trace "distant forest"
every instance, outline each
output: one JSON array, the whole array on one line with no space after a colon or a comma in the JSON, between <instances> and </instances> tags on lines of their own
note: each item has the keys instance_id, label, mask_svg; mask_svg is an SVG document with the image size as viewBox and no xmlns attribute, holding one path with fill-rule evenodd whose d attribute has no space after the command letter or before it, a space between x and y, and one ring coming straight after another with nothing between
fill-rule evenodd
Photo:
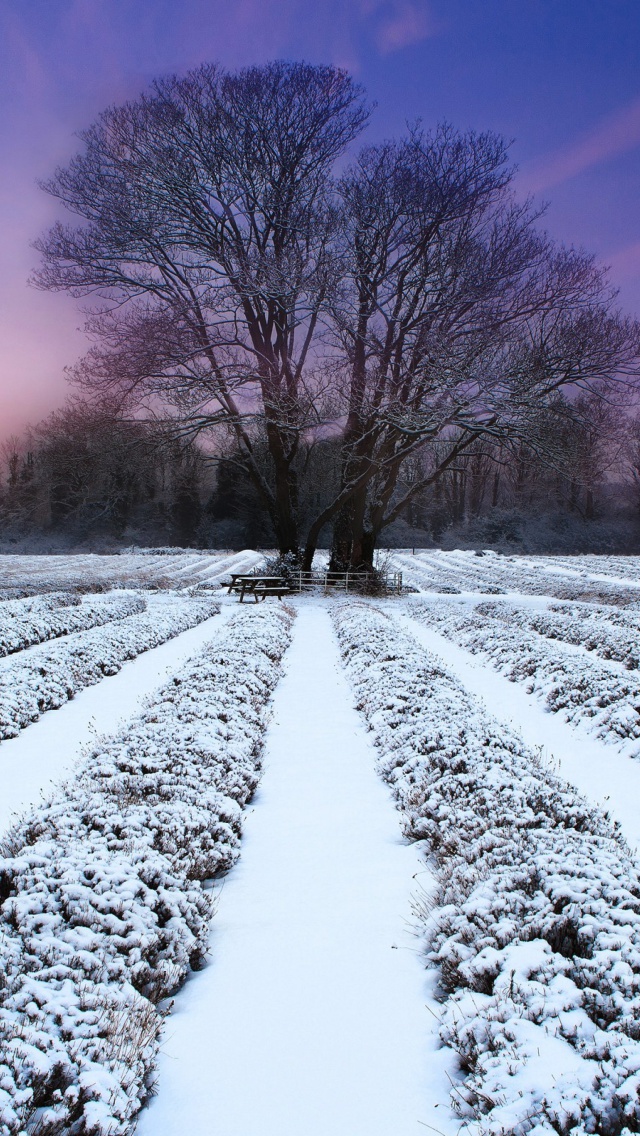
<instances>
[{"instance_id":1,"label":"distant forest","mask_svg":"<svg viewBox=\"0 0 640 1136\"><path fill-rule=\"evenodd\" d=\"M270 517L234 446L222 435L213 438L207 448L180 436L175 422L153 422L127 417L112 406L73 400L42 423L3 443L0 483L0 550L5 551L57 551L78 548L106 551L129 545L174 545L204 548L271 548L277 544ZM640 417L626 416L620 408L594 397L590 406L583 398L579 417L554 415L542 458L527 444L508 445L484 437L406 502L381 536L381 547L491 547L508 551L554 552L603 551L640 552ZM322 510L335 494L340 475L340 438L328 437L308 445L298 457L299 507L303 523ZM424 482L442 461L435 442L406 462L395 494L398 504L417 481ZM256 455L266 478L271 474L267 446L257 438ZM321 535L320 546L330 546L330 528ZM558 460L548 461L551 447Z\"/></svg>"}]
</instances>

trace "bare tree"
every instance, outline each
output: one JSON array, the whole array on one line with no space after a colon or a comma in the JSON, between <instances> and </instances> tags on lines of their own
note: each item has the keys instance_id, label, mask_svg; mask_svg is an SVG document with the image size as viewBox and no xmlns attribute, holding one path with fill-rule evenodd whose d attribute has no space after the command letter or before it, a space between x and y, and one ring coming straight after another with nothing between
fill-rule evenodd
<instances>
[{"instance_id":1,"label":"bare tree","mask_svg":"<svg viewBox=\"0 0 640 1136\"><path fill-rule=\"evenodd\" d=\"M617 392L598 388L591 392L582 394L568 405L568 421L565 433L565 451L560 466L569 484L569 507L581 513L585 520L593 520L596 514L596 501L598 492L609 475L618 469L623 456L629 433L625 412L626 407L620 398L615 397ZM580 502L580 491L583 497L583 506Z\"/></svg>"},{"instance_id":2,"label":"bare tree","mask_svg":"<svg viewBox=\"0 0 640 1136\"><path fill-rule=\"evenodd\" d=\"M541 423L559 389L586 390L636 373L640 351L637 325L618 316L604 278L589 256L557 248L537 227L539 212L513 199L505 143L493 134L460 133L446 124L430 135L414 129L405 140L367 148L337 182L333 166L368 121L361 90L345 73L329 67L276 63L231 75L212 65L153 84L151 93L122 107L110 108L84 136L84 151L44 187L81 219L78 227L57 226L38 243L44 259L39 284L91 298L88 325L99 341L73 376L91 390L170 407L187 438L222 425L269 514L281 552L298 552L301 544L299 486L311 442L341 435L338 487L307 524L303 566L310 566L320 534L328 523L334 526L333 566L369 566L378 535L420 491L481 440L526 439L542 451ZM436 439L441 464L398 494L403 464ZM270 464L262 461L264 438Z\"/></svg>"},{"instance_id":3,"label":"bare tree","mask_svg":"<svg viewBox=\"0 0 640 1136\"><path fill-rule=\"evenodd\" d=\"M79 228L57 226L37 244L46 262L38 278L41 287L70 290L76 297L96 296L88 327L101 340L75 374L93 390L118 388L131 397L168 397L193 434L222 420L229 426L271 518L282 551L298 551L296 461L302 436L314 423L314 406L306 374L328 289L336 274L330 247L335 218L329 195L331 166L368 120L360 89L342 70L304 64L275 63L229 75L214 65L155 83L149 95L108 111L83 135L84 151L44 187L82 219ZM270 478L254 459L251 425L257 415L265 427L271 461Z\"/></svg>"},{"instance_id":4,"label":"bare tree","mask_svg":"<svg viewBox=\"0 0 640 1136\"><path fill-rule=\"evenodd\" d=\"M46 503L47 522L53 526L73 526L108 531L121 536L136 506L142 502L149 504L156 495L159 465L169 450L170 442L163 431L144 422L124 417L114 403L89 404L77 398L72 400L28 431L29 447L34 458L35 474L41 496Z\"/></svg>"},{"instance_id":5,"label":"bare tree","mask_svg":"<svg viewBox=\"0 0 640 1136\"><path fill-rule=\"evenodd\" d=\"M341 492L310 529L306 557L309 564L319 526L335 516L333 567L370 566L377 536L427 484L414 482L402 498L395 493L403 462L428 440L450 438L439 467L428 475L433 481L481 437L506 439L534 432L544 408L551 405L556 391L568 386L587 388L626 372L636 374L640 349L638 327L611 311L613 296L591 257L555 247L536 227L537 215L529 204L516 204L508 191L512 175L502 140L491 134L461 134L446 125L430 136L414 131L406 141L366 149L339 185L345 212L344 238L350 272L332 313L343 360L345 417Z\"/></svg>"}]
</instances>

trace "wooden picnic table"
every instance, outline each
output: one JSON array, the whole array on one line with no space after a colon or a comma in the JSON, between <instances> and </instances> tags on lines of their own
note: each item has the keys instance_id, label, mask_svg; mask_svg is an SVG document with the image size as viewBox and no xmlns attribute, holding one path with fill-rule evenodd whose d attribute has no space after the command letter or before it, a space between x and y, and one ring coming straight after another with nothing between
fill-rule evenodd
<instances>
[{"instance_id":1,"label":"wooden picnic table","mask_svg":"<svg viewBox=\"0 0 640 1136\"><path fill-rule=\"evenodd\" d=\"M261 599L264 601L268 595L275 595L281 601L282 596L290 593L290 588L286 580L279 576L261 576L241 574L231 574L231 580L227 590L229 595L232 591L239 592L240 596L239 602L242 603L246 594L253 595L256 603Z\"/></svg>"}]
</instances>

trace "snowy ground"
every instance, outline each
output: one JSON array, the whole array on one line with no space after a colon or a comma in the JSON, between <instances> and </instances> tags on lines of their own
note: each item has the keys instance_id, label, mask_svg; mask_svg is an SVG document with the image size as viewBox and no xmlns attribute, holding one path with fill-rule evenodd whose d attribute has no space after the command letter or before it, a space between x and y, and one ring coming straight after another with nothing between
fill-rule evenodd
<instances>
[{"instance_id":1,"label":"snowy ground","mask_svg":"<svg viewBox=\"0 0 640 1136\"><path fill-rule=\"evenodd\" d=\"M450 1056L437 1049L433 1023L438 1011L420 957L420 944L410 932L410 897L418 881L427 885L426 868L416 846L404 841L388 793L376 776L372 746L352 704L326 607L321 601L302 601L267 737L264 776L244 831L242 859L220 890L209 965L180 995L159 1063L159 1091L139 1124L139 1136L177 1136L185 1130L223 1136L405 1136L419 1132L419 1121L451 1133L458 1129L447 1124ZM247 1092L238 1092L238 1076L247 1077Z\"/></svg>"},{"instance_id":2,"label":"snowy ground","mask_svg":"<svg viewBox=\"0 0 640 1136\"><path fill-rule=\"evenodd\" d=\"M433 629L426 627L403 612L398 621L423 645L440 658L470 692L479 697L492 715L510 729L519 733L532 750L536 751L547 766L569 781L596 804L609 811L621 825L625 838L640 852L640 761L635 761L589 734L582 724L569 724L559 716L550 714L536 697L489 668L485 663Z\"/></svg>"},{"instance_id":3,"label":"snowy ground","mask_svg":"<svg viewBox=\"0 0 640 1136\"><path fill-rule=\"evenodd\" d=\"M88 745L96 742L98 737L115 731L138 712L146 699L184 662L214 637L220 626L233 612L228 606L223 612L184 632L176 638L147 651L125 664L118 674L106 677L100 684L85 689L54 712L49 712L16 737L5 740L0 746L0 776L2 787L0 798L0 831L8 827L17 815L50 791L52 785L71 772Z\"/></svg>"},{"instance_id":4,"label":"snowy ground","mask_svg":"<svg viewBox=\"0 0 640 1136\"><path fill-rule=\"evenodd\" d=\"M249 571L262 561L262 555L250 550L234 553L174 549L160 550L131 550L113 555L92 554L31 556L27 555L0 555L0 596L55 590L63 588L87 587L91 588L184 587L202 584L216 584L233 572L239 573Z\"/></svg>"},{"instance_id":5,"label":"snowy ground","mask_svg":"<svg viewBox=\"0 0 640 1136\"><path fill-rule=\"evenodd\" d=\"M167 1018L157 1068L157 1090L137 1121L140 1136L406 1136L430 1130L449 1136L604 1131L612 1136L640 1131L640 875L626 849L640 849L640 557L504 557L492 554L398 551L390 562L414 591L402 599L341 602L319 596L293 600L292 644L285 650L283 676L269 643L278 621L260 629L276 601L242 607L217 586L229 573L250 570L262 557L252 552L225 554L164 550L112 557L0 557L0 597L11 651L0 673L31 674L38 657L55 659L89 637L94 655L121 624L145 617L115 613L98 632L37 628L38 602L26 601L19 628L26 627L23 651L13 629L13 596L77 590L131 588L161 608L207 593L222 610L161 644L146 650L0 745L0 829L65 789L57 787L71 773L84 780L111 735L143 713L151 723L158 697L164 721L173 711L161 689L195 656L205 672L220 651L218 683L241 671L254 625L267 691L277 682L264 738L263 775L243 824L242 856L221 883L199 876L208 901L216 899L205 969L190 974ZM487 853L477 823L500 847L478 879L463 880L466 802L454 841L459 731L488 778L467 845L478 864ZM4 1076L0 988L0 1136L21 1136L62 1107L42 1072L37 1083L27 1077L10 1119L6 1085L15 1084L15 1051ZM529 870L533 847L560 858L557 879L540 872L529 924L514 916L506 942L493 930L494 908L512 902L520 883L502 896L503 878ZM84 1136L125 1136L130 1130L154 1054L140 1055L138 1088L124 1079L121 1118L100 1112L89 1085ZM247 768L221 710L215 751L232 787L236 768ZM504 809L515 808L507 830L502 809L485 812L501 783L528 767L538 787L504 797ZM552 905L546 924L540 914L555 891L569 887L577 923L559 939ZM4 919L13 920L12 867L0 864ZM444 790L431 783L441 746L448 756ZM468 962L450 969L451 943L468 941ZM596 954L585 953L583 918L601 942ZM486 947L474 939L482 887ZM534 798L547 820L517 817ZM461 908L444 901L457 879Z\"/></svg>"}]
</instances>

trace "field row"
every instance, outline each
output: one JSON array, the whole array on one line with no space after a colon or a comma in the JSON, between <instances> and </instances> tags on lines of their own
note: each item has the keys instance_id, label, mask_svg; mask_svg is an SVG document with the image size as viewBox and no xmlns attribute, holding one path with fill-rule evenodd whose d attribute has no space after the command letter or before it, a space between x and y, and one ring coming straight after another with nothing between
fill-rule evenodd
<instances>
[{"instance_id":1,"label":"field row","mask_svg":"<svg viewBox=\"0 0 640 1136\"><path fill-rule=\"evenodd\" d=\"M91 629L11 658L0 670L0 739L12 738L46 711L60 707L81 689L96 683L106 676L115 674L125 662L173 637L218 612L219 606L212 599L174 598L150 599L149 609Z\"/></svg>"},{"instance_id":2,"label":"field row","mask_svg":"<svg viewBox=\"0 0 640 1136\"><path fill-rule=\"evenodd\" d=\"M392 786L411 838L425 841L439 869L438 890L416 903L416 915L423 923L445 997L440 1030L443 1043L458 1051L463 1081L453 1089L452 1102L469 1134L600 1132L618 1134L639 1130L640 1018L640 875L612 823L567 785L541 767L535 755L494 721L443 667L385 615L366 605L343 605L335 615L344 663L380 753L381 771Z\"/></svg>"},{"instance_id":3,"label":"field row","mask_svg":"<svg viewBox=\"0 0 640 1136\"><path fill-rule=\"evenodd\" d=\"M215 586L231 572L248 572L263 560L263 555L250 550L239 552L169 549L138 549L110 555L79 554L75 555L0 555L0 600L30 596L53 591L97 591L116 588L175 588Z\"/></svg>"},{"instance_id":4,"label":"field row","mask_svg":"<svg viewBox=\"0 0 640 1136\"><path fill-rule=\"evenodd\" d=\"M384 611L372 601L321 601L332 613L346 675L378 753L380 773L392 788L408 838L422 846L436 879L431 891L416 897L414 915L441 993L440 1042L458 1061L449 1104L468 1136L588 1132L617 1136L640 1131L640 871L614 822L549 770L513 730L493 719L450 669L404 629L417 619L544 696L548 707L639 754L640 688L636 642L640 610L591 603L440 597L390 601ZM0 1136L126 1136L149 1095L167 1000L203 961L212 911L210 881L230 868L238 853L242 811L258 783L269 704L292 633L294 613L285 604L235 610L212 642L158 690L142 715L108 740L93 745L76 777L18 823L4 841L0 866L0 1015ZM210 598L148 595L148 609L6 659L0 670L5 737L144 650L219 610ZM334 720L340 708L327 704L326 716Z\"/></svg>"},{"instance_id":5,"label":"field row","mask_svg":"<svg viewBox=\"0 0 640 1136\"><path fill-rule=\"evenodd\" d=\"M0 972L4 975L0 1006L0 1132L6 1136L32 1131L112 1136L130 1131L132 1121L150 1091L163 1011L158 1006L200 963L206 949L212 902L202 883L229 867L236 855L241 811L257 784L267 701L279 675L279 660L288 643L291 617L282 607L237 614L211 646L173 677L138 720L88 756L78 777L61 788L50 803L33 811L8 834L0 867L0 891L3 901L0 929Z\"/></svg>"},{"instance_id":6,"label":"field row","mask_svg":"<svg viewBox=\"0 0 640 1136\"><path fill-rule=\"evenodd\" d=\"M417 551L415 555L400 550L391 554L391 561L395 569L402 571L406 582L421 591L446 593L477 592L488 594L519 593L525 595L554 597L559 599L626 605L640 605L640 573L626 567L616 575L612 566L610 574L600 570L590 562L597 558L580 557L570 558L504 556L491 551L461 552ZM573 561L573 567L568 567L567 560ZM588 562L588 567L581 568L582 562Z\"/></svg>"},{"instance_id":7,"label":"field row","mask_svg":"<svg viewBox=\"0 0 640 1136\"><path fill-rule=\"evenodd\" d=\"M102 595L81 597L72 593L58 592L27 598L0 602L0 657L19 652L39 643L92 628L146 610L146 600L139 594L117 595Z\"/></svg>"},{"instance_id":8,"label":"field row","mask_svg":"<svg viewBox=\"0 0 640 1136\"><path fill-rule=\"evenodd\" d=\"M561 712L567 721L582 721L599 737L608 742L636 742L640 737L640 677L623 666L599 660L587 651L578 649L571 643L549 638L535 630L535 626L548 629L548 621L569 637L566 625L556 618L556 612L549 615L517 611L492 604L471 605L466 603L442 600L437 602L418 601L411 605L411 613L422 622L471 652L485 658L511 680L524 683L528 692L537 692L551 712ZM601 655L617 641L612 628L607 631L605 624L600 634L594 631L594 621L585 620L582 633L575 636L581 644L588 644L590 634L597 634ZM637 657L637 641L631 640L624 662L635 661ZM629 749L630 754L637 757L640 751L636 745Z\"/></svg>"}]
</instances>

